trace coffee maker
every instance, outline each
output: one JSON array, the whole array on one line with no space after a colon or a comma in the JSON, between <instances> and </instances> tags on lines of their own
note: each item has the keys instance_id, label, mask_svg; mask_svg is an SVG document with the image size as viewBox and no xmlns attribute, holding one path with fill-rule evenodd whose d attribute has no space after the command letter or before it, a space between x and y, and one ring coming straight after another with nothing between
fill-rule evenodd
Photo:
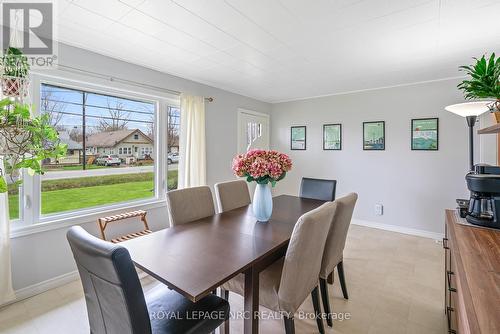
<instances>
[{"instance_id":1,"label":"coffee maker","mask_svg":"<svg viewBox=\"0 0 500 334\"><path fill-rule=\"evenodd\" d=\"M469 204L467 211L466 220L472 224L487 227L500 229L500 167L482 164L474 165L474 169L466 175L467 186L471 193Z\"/></svg>"}]
</instances>

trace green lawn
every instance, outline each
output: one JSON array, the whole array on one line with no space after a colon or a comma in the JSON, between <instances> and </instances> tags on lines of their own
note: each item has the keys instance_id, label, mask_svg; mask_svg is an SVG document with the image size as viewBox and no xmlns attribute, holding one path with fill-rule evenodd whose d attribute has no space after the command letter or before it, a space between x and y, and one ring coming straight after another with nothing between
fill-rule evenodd
<instances>
[{"instance_id":1,"label":"green lawn","mask_svg":"<svg viewBox=\"0 0 500 334\"><path fill-rule=\"evenodd\" d=\"M154 196L154 187L153 176L151 172L149 180L144 180L147 175L139 174L135 174L135 182L131 174L127 174L120 176L123 181L122 183L117 182L117 176L104 176L88 178L79 178L73 179L44 181L42 185L42 196L41 201L42 209L42 214L48 214L74 210L115 203L141 199L146 199ZM9 204L10 218L15 219L19 218L19 198L17 194L9 194ZM168 178L168 188L172 189L177 187L177 171L169 171ZM79 183L80 187L74 187L75 183ZM91 183L89 179L93 179Z\"/></svg>"},{"instance_id":2,"label":"green lawn","mask_svg":"<svg viewBox=\"0 0 500 334\"><path fill-rule=\"evenodd\" d=\"M154 196L154 188L153 181L144 181L142 182L133 182L100 186L67 189L42 192L41 205L42 214L56 213L121 202L149 198ZM15 219L19 217L19 200L17 195L9 195L10 218Z\"/></svg>"},{"instance_id":3,"label":"green lawn","mask_svg":"<svg viewBox=\"0 0 500 334\"><path fill-rule=\"evenodd\" d=\"M50 191L42 193L42 214L47 214L73 210L108 204L147 198L154 196L154 186L152 181L144 181L142 182L134 182L101 186Z\"/></svg>"},{"instance_id":4,"label":"green lawn","mask_svg":"<svg viewBox=\"0 0 500 334\"><path fill-rule=\"evenodd\" d=\"M16 195L9 195L8 197L9 205L9 209L10 219L15 219L19 218L19 197L16 193Z\"/></svg>"}]
</instances>

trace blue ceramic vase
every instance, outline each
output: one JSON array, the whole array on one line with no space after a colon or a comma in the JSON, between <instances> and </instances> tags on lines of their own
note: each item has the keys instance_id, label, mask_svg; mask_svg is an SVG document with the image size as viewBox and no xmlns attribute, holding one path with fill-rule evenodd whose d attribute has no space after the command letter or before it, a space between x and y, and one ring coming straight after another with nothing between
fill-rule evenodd
<instances>
[{"instance_id":1,"label":"blue ceramic vase","mask_svg":"<svg viewBox=\"0 0 500 334\"><path fill-rule=\"evenodd\" d=\"M254 214L258 221L263 222L268 222L272 214L273 204L270 186L267 184L259 184L257 183L253 198L252 206Z\"/></svg>"}]
</instances>

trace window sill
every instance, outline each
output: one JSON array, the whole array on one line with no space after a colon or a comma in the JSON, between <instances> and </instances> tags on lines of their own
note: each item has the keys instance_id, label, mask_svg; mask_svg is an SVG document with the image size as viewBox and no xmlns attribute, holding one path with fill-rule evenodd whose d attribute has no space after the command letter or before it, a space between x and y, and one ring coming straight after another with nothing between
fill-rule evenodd
<instances>
[{"instance_id":1,"label":"window sill","mask_svg":"<svg viewBox=\"0 0 500 334\"><path fill-rule=\"evenodd\" d=\"M145 210L158 208L167 206L164 199L151 199L151 200L121 204L114 206L96 210L92 210L88 212L82 212L66 213L62 215L47 217L40 222L35 224L16 227L15 226L11 226L10 238L12 239L29 235L68 227L85 223L94 222L100 217L119 213L125 210L129 211L134 210L141 209ZM17 223L22 223L21 221L17 221Z\"/></svg>"}]
</instances>

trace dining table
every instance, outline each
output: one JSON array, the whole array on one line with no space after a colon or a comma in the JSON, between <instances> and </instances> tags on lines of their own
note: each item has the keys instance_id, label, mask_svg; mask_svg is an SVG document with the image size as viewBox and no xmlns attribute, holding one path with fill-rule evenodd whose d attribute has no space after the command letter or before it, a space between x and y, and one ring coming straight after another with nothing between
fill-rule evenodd
<instances>
[{"instance_id":1,"label":"dining table","mask_svg":"<svg viewBox=\"0 0 500 334\"><path fill-rule=\"evenodd\" d=\"M220 213L191 222L166 228L138 238L120 243L129 251L132 260L137 267L164 284L192 301L197 302L237 275L244 274L244 334L258 334L259 308L259 273L271 264L285 255L294 227L300 216L322 205L324 201L287 195L273 197L273 211L269 222L258 222L253 213L251 204L243 207Z\"/></svg>"}]
</instances>

